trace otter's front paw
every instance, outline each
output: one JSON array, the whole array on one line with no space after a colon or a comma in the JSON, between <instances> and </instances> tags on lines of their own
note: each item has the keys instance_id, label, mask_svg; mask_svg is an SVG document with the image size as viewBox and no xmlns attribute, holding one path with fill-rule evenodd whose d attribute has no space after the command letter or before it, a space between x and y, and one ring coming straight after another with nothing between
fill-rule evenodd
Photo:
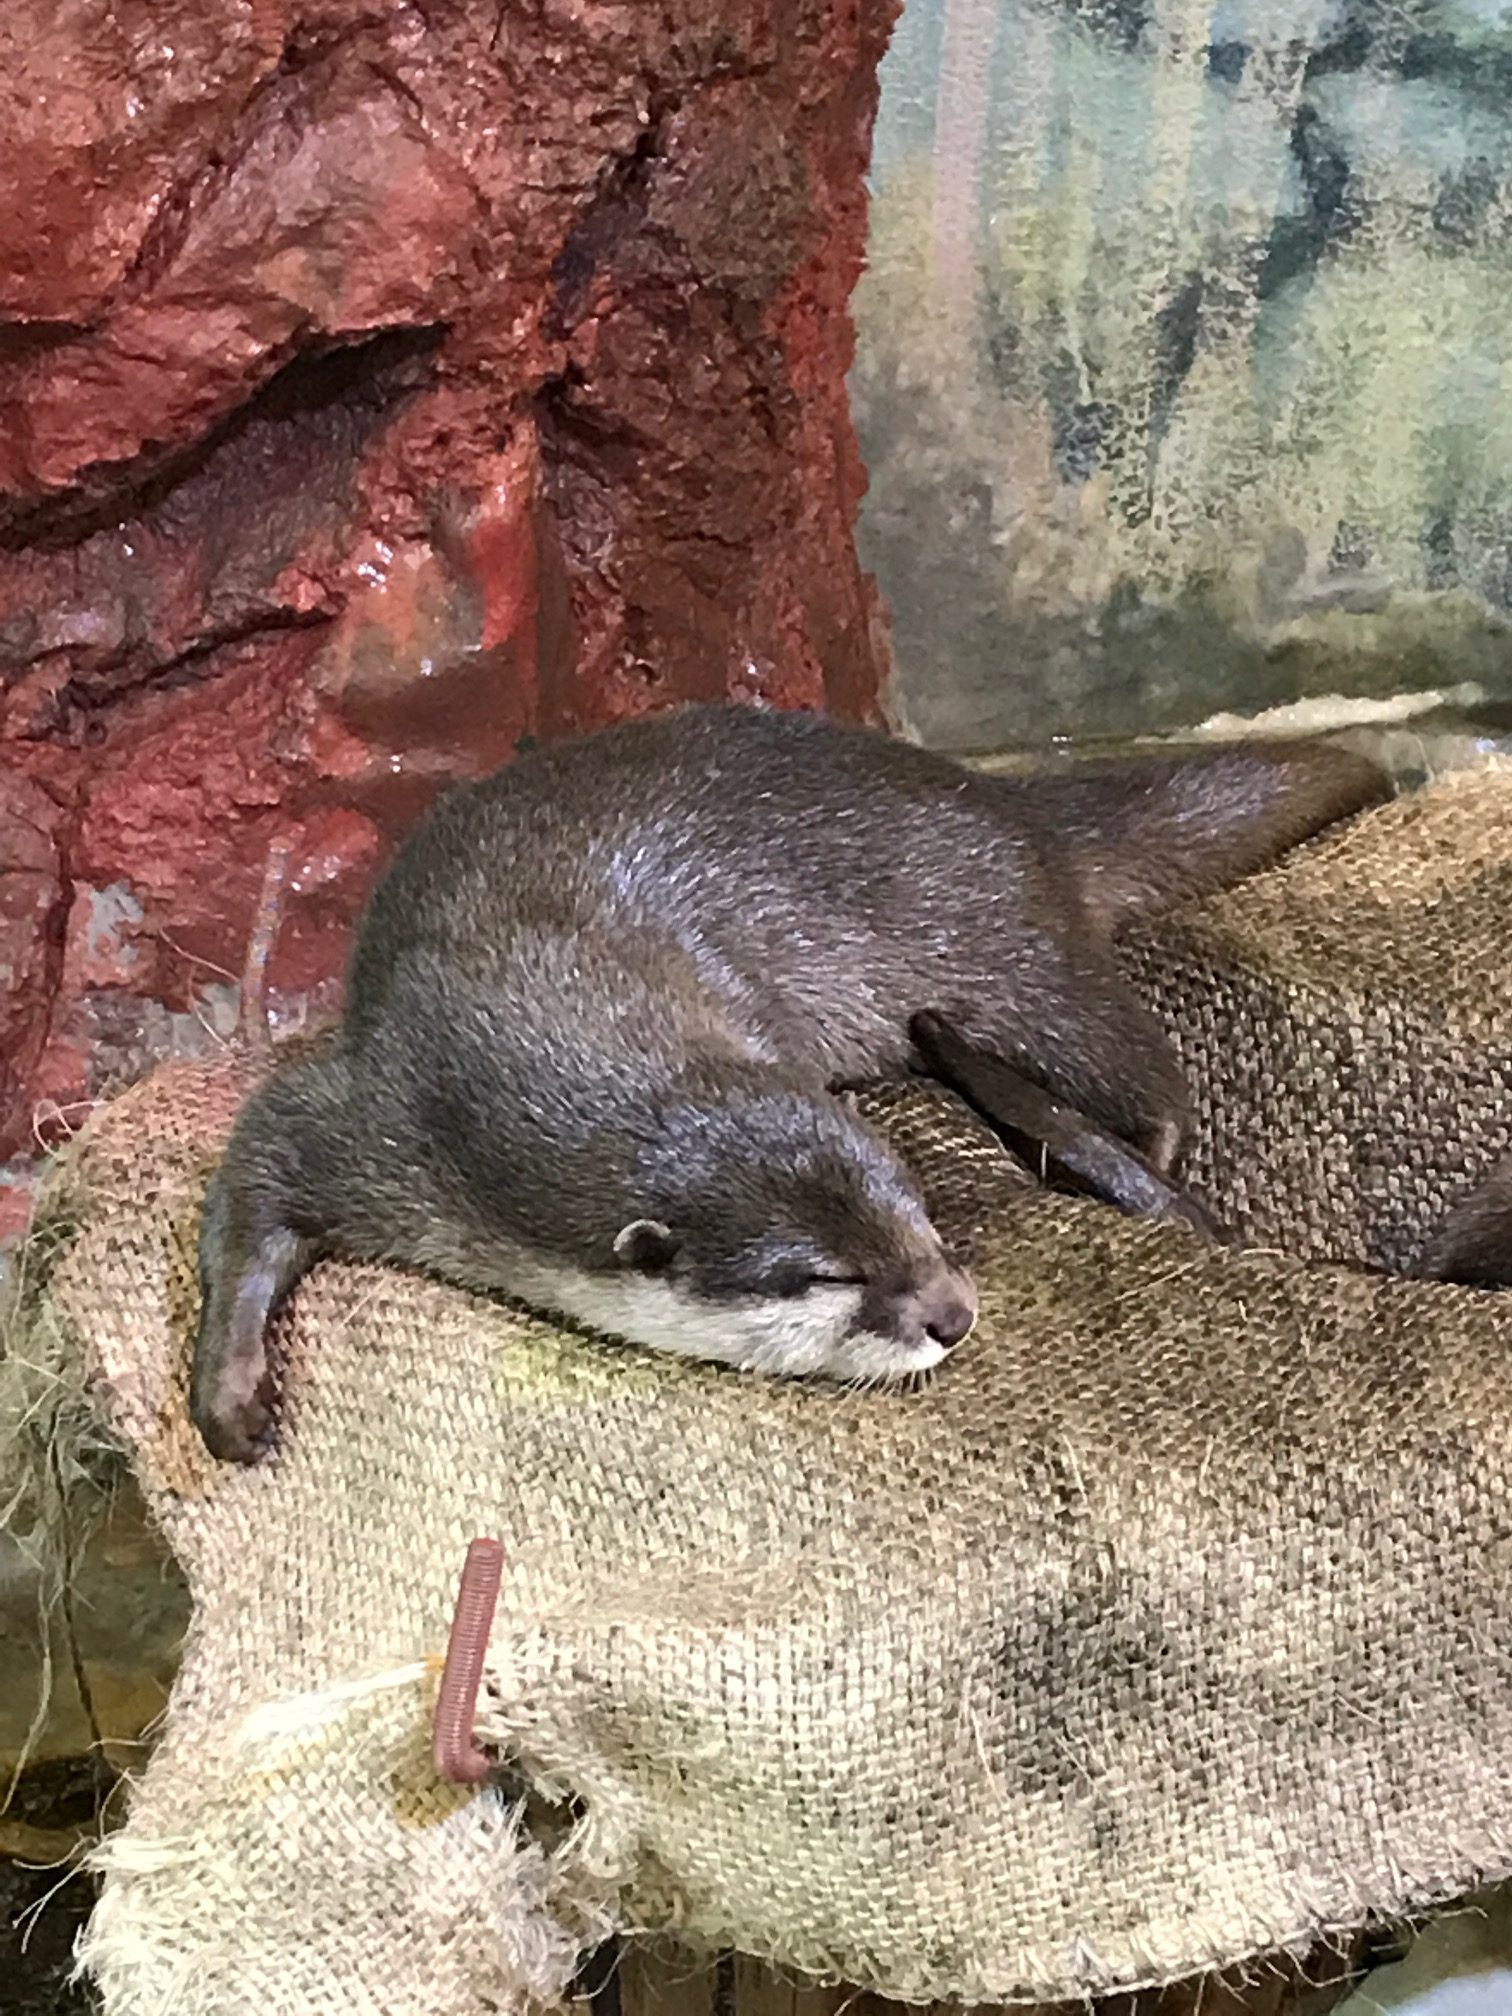
<instances>
[{"instance_id":1,"label":"otter's front paw","mask_svg":"<svg viewBox=\"0 0 1512 2016\"><path fill-rule=\"evenodd\" d=\"M271 1446L274 1435L277 1393L271 1370L264 1363L253 1378L238 1377L228 1369L208 1396L196 1396L191 1402L190 1415L208 1450L216 1459L248 1466L258 1461Z\"/></svg>"}]
</instances>

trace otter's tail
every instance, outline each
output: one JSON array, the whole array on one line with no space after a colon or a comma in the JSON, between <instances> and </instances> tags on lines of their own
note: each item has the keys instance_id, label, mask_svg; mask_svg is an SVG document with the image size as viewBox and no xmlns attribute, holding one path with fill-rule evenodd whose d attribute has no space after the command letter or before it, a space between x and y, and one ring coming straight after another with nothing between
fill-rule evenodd
<instances>
[{"instance_id":1,"label":"otter's tail","mask_svg":"<svg viewBox=\"0 0 1512 2016\"><path fill-rule=\"evenodd\" d=\"M1214 891L1269 865L1293 845L1393 795L1388 776L1366 757L1329 742L1256 742L1188 754L1093 763L1069 773L1003 781L1064 848L1093 916L1110 929Z\"/></svg>"}]
</instances>

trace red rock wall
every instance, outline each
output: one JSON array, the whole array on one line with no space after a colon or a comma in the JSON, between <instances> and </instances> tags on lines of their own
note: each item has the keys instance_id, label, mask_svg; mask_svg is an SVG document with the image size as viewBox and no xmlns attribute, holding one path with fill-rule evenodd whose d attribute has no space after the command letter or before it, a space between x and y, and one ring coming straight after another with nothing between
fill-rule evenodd
<instances>
[{"instance_id":1,"label":"red rock wall","mask_svg":"<svg viewBox=\"0 0 1512 2016\"><path fill-rule=\"evenodd\" d=\"M898 0L10 0L0 16L0 825L0 1158L22 1156L151 1059L219 1041L231 1024L256 894L273 840L292 843L285 914L268 982L285 1019L330 1006L350 920L392 835L443 781L492 769L525 737L609 720L683 697L721 695L870 716L879 688L872 595L850 537L863 481L843 393L877 69Z\"/></svg>"}]
</instances>

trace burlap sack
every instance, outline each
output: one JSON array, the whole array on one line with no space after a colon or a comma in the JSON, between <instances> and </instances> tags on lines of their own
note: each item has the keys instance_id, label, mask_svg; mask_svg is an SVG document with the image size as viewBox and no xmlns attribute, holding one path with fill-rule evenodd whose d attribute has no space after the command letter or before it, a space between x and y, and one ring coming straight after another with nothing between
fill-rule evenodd
<instances>
[{"instance_id":1,"label":"burlap sack","mask_svg":"<svg viewBox=\"0 0 1512 2016\"><path fill-rule=\"evenodd\" d=\"M1512 1315L1504 1300L1302 1262L1300 1254L1408 1256L1455 1189L1501 1146L1512 1065L1512 778L1494 772L1388 809L1131 952L1206 1092L1198 1171L1216 1203L1278 1250L1234 1253L1034 1191L945 1103L890 1093L876 1101L973 1252L983 1308L975 1338L924 1392L841 1396L680 1365L595 1343L393 1270L327 1265L309 1278L279 1334L289 1396L279 1456L251 1473L212 1465L183 1416L197 1196L239 1092L233 1072L168 1071L105 1114L60 1178L30 1349L66 1384L82 1367L191 1581L196 1611L165 1735L102 1858L106 1880L89 1947L110 2016L344 2012L474 2016L558 1992L580 1942L606 1926L663 1926L916 1998L1046 1999L1186 1974L1454 1895L1512 1869ZM480 1532L501 1538L508 1561L481 1729L511 1760L506 1788L467 1793L437 1783L427 1757L429 1714L463 1549ZM513 1785L532 1790L528 1834L513 1831Z\"/></svg>"}]
</instances>

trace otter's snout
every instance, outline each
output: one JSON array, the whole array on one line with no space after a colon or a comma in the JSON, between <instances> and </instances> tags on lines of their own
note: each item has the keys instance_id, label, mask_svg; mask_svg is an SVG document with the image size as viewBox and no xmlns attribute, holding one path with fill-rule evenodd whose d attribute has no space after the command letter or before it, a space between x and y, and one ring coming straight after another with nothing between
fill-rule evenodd
<instances>
[{"instance_id":1,"label":"otter's snout","mask_svg":"<svg viewBox=\"0 0 1512 2016\"><path fill-rule=\"evenodd\" d=\"M934 1343L944 1351L954 1348L970 1334L976 1320L977 1302L973 1285L965 1275L949 1268L901 1294L893 1309L892 1328L899 1341L911 1346Z\"/></svg>"},{"instance_id":2,"label":"otter's snout","mask_svg":"<svg viewBox=\"0 0 1512 2016\"><path fill-rule=\"evenodd\" d=\"M948 1349L960 1343L970 1334L976 1320L976 1307L974 1295L963 1293L953 1293L940 1301L926 1318L924 1327L928 1336Z\"/></svg>"}]
</instances>

